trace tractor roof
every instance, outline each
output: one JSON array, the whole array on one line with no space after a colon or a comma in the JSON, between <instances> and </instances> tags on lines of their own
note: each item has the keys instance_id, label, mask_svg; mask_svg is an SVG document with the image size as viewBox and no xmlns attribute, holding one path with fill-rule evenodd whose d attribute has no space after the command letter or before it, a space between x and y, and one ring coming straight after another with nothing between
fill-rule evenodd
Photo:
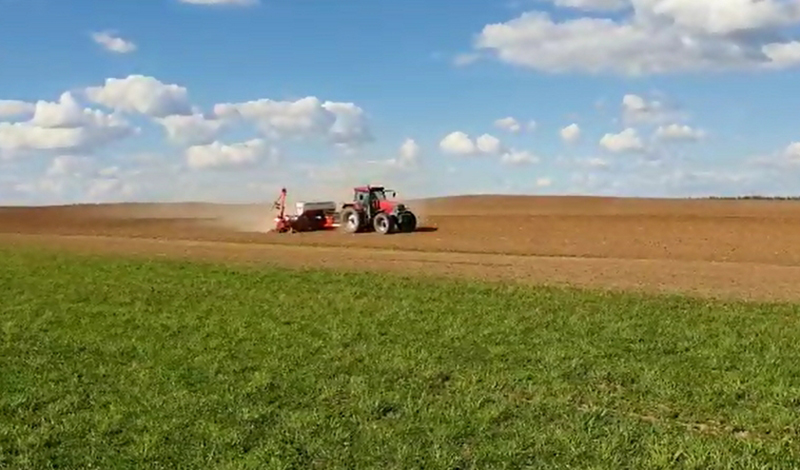
<instances>
[{"instance_id":1,"label":"tractor roof","mask_svg":"<svg viewBox=\"0 0 800 470\"><path fill-rule=\"evenodd\" d=\"M354 190L358 192L368 192L372 190L377 190L379 191L384 190L384 186L363 186L359 187L355 187Z\"/></svg>"}]
</instances>

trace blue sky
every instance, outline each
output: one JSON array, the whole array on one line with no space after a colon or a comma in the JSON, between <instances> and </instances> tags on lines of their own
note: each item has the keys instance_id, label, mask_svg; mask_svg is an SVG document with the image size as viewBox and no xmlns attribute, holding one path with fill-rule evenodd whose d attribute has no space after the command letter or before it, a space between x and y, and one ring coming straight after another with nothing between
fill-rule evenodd
<instances>
[{"instance_id":1,"label":"blue sky","mask_svg":"<svg viewBox=\"0 0 800 470\"><path fill-rule=\"evenodd\" d=\"M479 193L590 194L634 196L684 196L800 193L800 79L800 2L796 0L614 0L414 1L166 0L0 0L0 205L135 200L261 201L270 199L283 184L303 197L341 197L352 184L384 183L409 196Z\"/></svg>"}]
</instances>

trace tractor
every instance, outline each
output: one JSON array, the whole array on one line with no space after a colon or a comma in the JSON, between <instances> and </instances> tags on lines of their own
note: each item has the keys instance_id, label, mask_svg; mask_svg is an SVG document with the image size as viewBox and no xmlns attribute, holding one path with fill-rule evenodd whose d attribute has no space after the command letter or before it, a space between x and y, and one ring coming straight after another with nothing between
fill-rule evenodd
<instances>
[{"instance_id":1,"label":"tractor","mask_svg":"<svg viewBox=\"0 0 800 470\"><path fill-rule=\"evenodd\" d=\"M412 232L416 229L417 223L416 216L403 204L389 199L386 194L391 192L392 198L396 197L395 191L387 191L383 186L366 186L354 188L353 201L343 204L340 215L340 226L346 233L355 233L371 229L380 234L388 234L396 232Z\"/></svg>"}]
</instances>

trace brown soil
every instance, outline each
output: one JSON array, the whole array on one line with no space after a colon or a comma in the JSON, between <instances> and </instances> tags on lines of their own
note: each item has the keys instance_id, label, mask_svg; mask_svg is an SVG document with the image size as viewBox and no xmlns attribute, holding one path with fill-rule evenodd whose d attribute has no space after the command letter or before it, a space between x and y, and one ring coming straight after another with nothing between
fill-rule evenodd
<instances>
[{"instance_id":1,"label":"brown soil","mask_svg":"<svg viewBox=\"0 0 800 470\"><path fill-rule=\"evenodd\" d=\"M298 234L265 233L274 214L268 207L194 204L131 204L30 208L0 208L0 240L6 243L36 243L81 250L198 257L235 262L274 262L286 265L316 265L340 268L389 270L545 283L692 294L765 300L799 300L800 292L800 201L707 201L586 198L473 196L411 202L421 221L420 232L385 236L373 234L347 235L336 231Z\"/></svg>"}]
</instances>

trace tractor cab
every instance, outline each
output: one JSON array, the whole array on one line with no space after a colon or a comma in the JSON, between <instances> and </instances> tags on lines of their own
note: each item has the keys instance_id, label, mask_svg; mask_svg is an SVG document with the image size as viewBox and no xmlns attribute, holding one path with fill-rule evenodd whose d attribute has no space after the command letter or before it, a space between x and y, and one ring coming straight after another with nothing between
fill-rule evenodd
<instances>
[{"instance_id":1,"label":"tractor cab","mask_svg":"<svg viewBox=\"0 0 800 470\"><path fill-rule=\"evenodd\" d=\"M391 193L392 198L396 197L396 193L383 187L375 186L366 186L364 187L358 187L354 188L354 203L358 206L365 208L370 208L375 213L383 211L390 214L394 209L395 203L387 197L387 193Z\"/></svg>"}]
</instances>

